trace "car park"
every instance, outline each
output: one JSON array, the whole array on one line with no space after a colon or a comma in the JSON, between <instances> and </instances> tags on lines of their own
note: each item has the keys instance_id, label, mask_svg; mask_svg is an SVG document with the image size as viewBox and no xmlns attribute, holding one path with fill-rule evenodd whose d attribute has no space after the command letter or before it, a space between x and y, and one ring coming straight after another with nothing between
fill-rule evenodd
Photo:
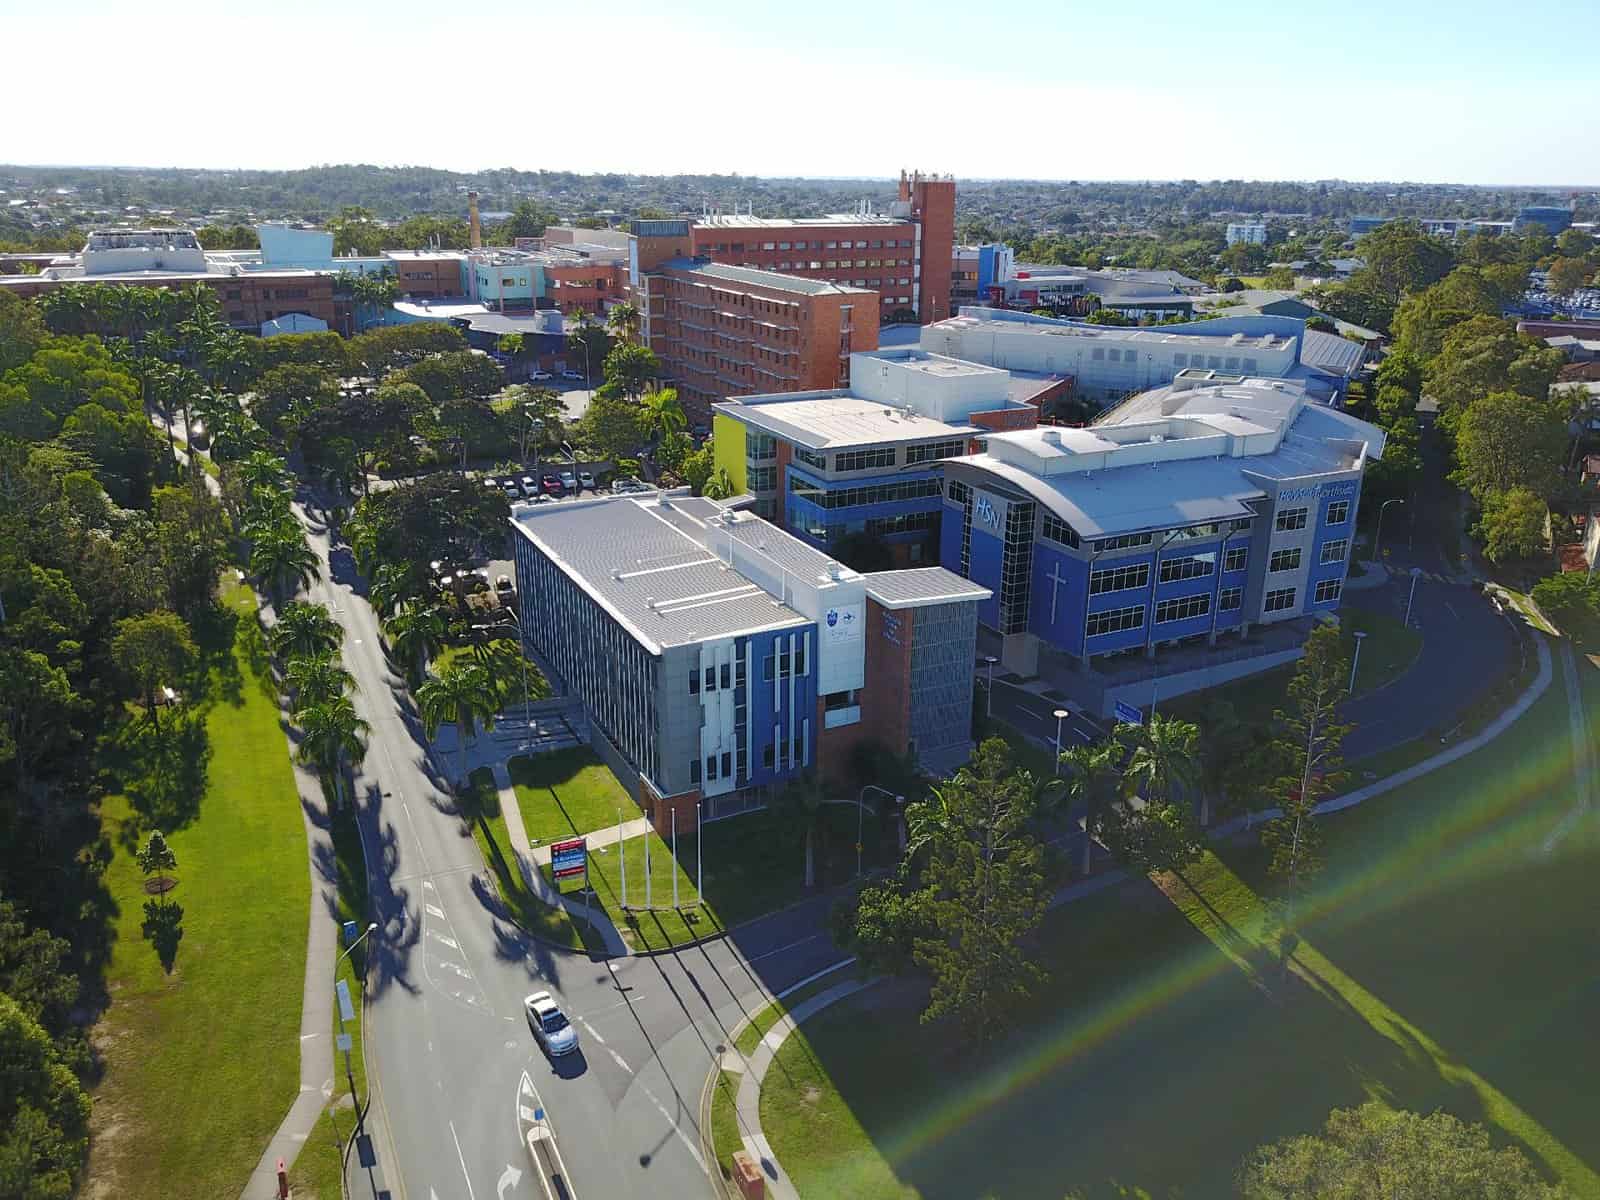
<instances>
[{"instance_id":1,"label":"car park","mask_svg":"<svg viewBox=\"0 0 1600 1200\"><path fill-rule=\"evenodd\" d=\"M524 1001L525 1013L531 1030L543 1049L552 1058L575 1052L578 1048L578 1034L547 990L528 995Z\"/></svg>"}]
</instances>

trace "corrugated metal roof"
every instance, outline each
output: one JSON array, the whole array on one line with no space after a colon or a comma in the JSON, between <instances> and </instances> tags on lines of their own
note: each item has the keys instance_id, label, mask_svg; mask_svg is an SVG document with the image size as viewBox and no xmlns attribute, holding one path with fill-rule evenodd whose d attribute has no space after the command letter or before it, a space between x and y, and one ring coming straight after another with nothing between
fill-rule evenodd
<instances>
[{"instance_id":1,"label":"corrugated metal roof","mask_svg":"<svg viewBox=\"0 0 1600 1200\"><path fill-rule=\"evenodd\" d=\"M1348 376L1354 373L1363 361L1365 350L1363 346L1341 336L1317 330L1307 329L1303 335L1300 356L1301 363L1316 369L1343 376Z\"/></svg>"},{"instance_id":2,"label":"corrugated metal roof","mask_svg":"<svg viewBox=\"0 0 1600 1200\"><path fill-rule=\"evenodd\" d=\"M884 607L894 609L921 607L937 604L985 600L992 592L940 566L875 572L865 576L867 595Z\"/></svg>"},{"instance_id":3,"label":"corrugated metal roof","mask_svg":"<svg viewBox=\"0 0 1600 1200\"><path fill-rule=\"evenodd\" d=\"M512 523L651 650L758 630L804 625L810 621L741 575L678 526L703 502L677 497L644 500L618 497L518 509ZM674 514L677 505L691 504L690 513Z\"/></svg>"},{"instance_id":4,"label":"corrugated metal roof","mask_svg":"<svg viewBox=\"0 0 1600 1200\"><path fill-rule=\"evenodd\" d=\"M630 232L636 236L647 237L687 237L689 233L689 224L688 220L664 219L647 219L633 221L630 226Z\"/></svg>"}]
</instances>

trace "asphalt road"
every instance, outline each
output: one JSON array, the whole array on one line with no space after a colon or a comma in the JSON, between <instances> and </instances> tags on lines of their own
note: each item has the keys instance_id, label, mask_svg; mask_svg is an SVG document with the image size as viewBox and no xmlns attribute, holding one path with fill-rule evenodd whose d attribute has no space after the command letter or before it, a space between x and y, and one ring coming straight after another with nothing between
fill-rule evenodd
<instances>
[{"instance_id":1,"label":"asphalt road","mask_svg":"<svg viewBox=\"0 0 1600 1200\"><path fill-rule=\"evenodd\" d=\"M453 810L443 779L435 772L400 679L387 667L375 616L356 590L360 584L347 548L331 547L316 506L301 512L314 548L330 567L309 598L329 605L346 631L344 659L358 685L357 708L371 727L367 756L355 780L374 911L367 1035L368 1063L390 1136L377 1142L394 1195L415 1200L509 1200L540 1195L522 1139L519 1109L543 1107L567 1166L570 1197L701 1197L713 1192L696 1125L699 1097L708 1070L740 1014L762 997L840 959L821 928L827 901L818 899L742 928L732 937L671 956L601 962L532 941L511 923L497 901L474 842ZM581 1051L552 1065L533 1041L520 1005L527 992L551 990L580 1031Z\"/></svg>"}]
</instances>

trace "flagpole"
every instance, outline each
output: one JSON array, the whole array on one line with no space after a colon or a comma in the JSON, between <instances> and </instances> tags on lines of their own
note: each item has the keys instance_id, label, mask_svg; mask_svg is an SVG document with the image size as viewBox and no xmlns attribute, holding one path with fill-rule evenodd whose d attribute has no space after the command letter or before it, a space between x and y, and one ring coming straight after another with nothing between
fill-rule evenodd
<instances>
[{"instance_id":1,"label":"flagpole","mask_svg":"<svg viewBox=\"0 0 1600 1200\"><path fill-rule=\"evenodd\" d=\"M673 907L676 911L679 907L679 898L678 879L679 875L677 853L676 808L674 804L672 811L672 848L673 870L672 874L673 892Z\"/></svg>"},{"instance_id":2,"label":"flagpole","mask_svg":"<svg viewBox=\"0 0 1600 1200\"><path fill-rule=\"evenodd\" d=\"M623 824L620 806L617 811L617 828L618 832L617 843L619 855L619 863L621 895L621 904L623 911L627 909L626 867L625 856L625 843L623 839Z\"/></svg>"}]
</instances>

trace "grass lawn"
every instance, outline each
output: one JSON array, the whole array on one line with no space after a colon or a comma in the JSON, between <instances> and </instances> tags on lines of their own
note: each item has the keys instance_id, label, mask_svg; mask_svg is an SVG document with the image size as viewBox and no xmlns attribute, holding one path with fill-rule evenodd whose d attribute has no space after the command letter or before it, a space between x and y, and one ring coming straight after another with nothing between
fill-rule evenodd
<instances>
[{"instance_id":1,"label":"grass lawn","mask_svg":"<svg viewBox=\"0 0 1600 1200\"><path fill-rule=\"evenodd\" d=\"M1388 615L1351 607L1341 610L1340 621L1345 653L1353 657L1356 631L1364 633L1354 695L1358 697L1391 683L1415 662L1421 650L1422 636ZM1296 666L1292 664L1237 681L1172 699L1157 705L1164 713L1203 724L1205 712L1212 704L1222 700L1232 705L1239 720L1250 725L1271 723L1275 711L1287 705L1287 690Z\"/></svg>"},{"instance_id":2,"label":"grass lawn","mask_svg":"<svg viewBox=\"0 0 1600 1200\"><path fill-rule=\"evenodd\" d=\"M617 846L597 847L589 856L589 881L595 892L594 901L605 909L626 942L637 950L655 950L686 943L722 931L723 924L711 905L697 905L698 893L695 886L696 840L692 833L679 835L680 862L674 862L669 845L653 832L627 839L619 856ZM622 908L622 862L626 865L627 902L639 909L646 903L645 868L645 839L650 841L650 902L655 911L629 912ZM578 895L582 880L572 879L557 885L569 894ZM677 878L679 909L672 909L674 874ZM550 866L540 867L550 879Z\"/></svg>"},{"instance_id":3,"label":"grass lawn","mask_svg":"<svg viewBox=\"0 0 1600 1200\"><path fill-rule=\"evenodd\" d=\"M1600 832L1593 811L1569 821L1575 801L1564 689L1559 674L1548 693L1511 730L1480 752L1324 824L1326 871L1301 909L1301 940L1285 973L1263 915L1264 857L1253 841L1222 847L1177 879L1128 885L1053 911L1041 931L1039 958L1052 975L1012 1038L980 1056L947 1029L919 1025L920 992L904 985L872 988L818 1015L785 1045L762 1093L763 1122L776 1152L806 1197L991 1195L998 1197L1114 1196L1119 1184L1160 1198L1230 1196L1233 1169L1256 1144L1319 1128L1329 1110L1375 1098L1422 1113L1441 1108L1488 1125L1496 1142L1520 1145L1540 1169L1582 1197L1600 1197L1600 1141L1593 1134L1593 1081L1600 1069L1600 1032L1593 1020L1592 914L1600 903Z\"/></svg>"},{"instance_id":4,"label":"grass lawn","mask_svg":"<svg viewBox=\"0 0 1600 1200\"><path fill-rule=\"evenodd\" d=\"M552 942L574 948L582 948L587 927L581 931L565 912L546 905L529 890L520 870L516 865L492 773L488 768L477 768L469 778L474 791L469 808L475 815L472 821L473 835L493 876L498 891L516 923L527 931Z\"/></svg>"},{"instance_id":5,"label":"grass lawn","mask_svg":"<svg viewBox=\"0 0 1600 1200\"><path fill-rule=\"evenodd\" d=\"M624 822L642 815L634 800L599 757L589 747L574 747L532 757L518 756L511 759L508 765L531 844L538 845L617 825L619 811Z\"/></svg>"},{"instance_id":6,"label":"grass lawn","mask_svg":"<svg viewBox=\"0 0 1600 1200\"><path fill-rule=\"evenodd\" d=\"M106 977L111 1004L94 1034L107 1071L95 1095L95 1141L86 1194L204 1198L237 1195L298 1090L300 1012L309 898L301 809L255 618L256 602L250 590L230 582L223 587L224 620L213 621L197 636L210 671L186 710L194 724L181 735L183 758L162 781L151 774L140 714L107 737L112 790L100 807L113 854L104 878L117 906L116 941ZM177 859L179 885L168 898L181 909L181 931L169 973L141 932L146 896L132 850L154 823L166 830ZM163 717L172 736L182 713Z\"/></svg>"},{"instance_id":7,"label":"grass lawn","mask_svg":"<svg viewBox=\"0 0 1600 1200\"><path fill-rule=\"evenodd\" d=\"M805 1001L851 978L850 970L842 969L830 973L799 988L788 995L775 999L754 1015L734 1041L738 1050L747 1057L754 1053L761 1040L784 1015Z\"/></svg>"},{"instance_id":8,"label":"grass lawn","mask_svg":"<svg viewBox=\"0 0 1600 1200\"><path fill-rule=\"evenodd\" d=\"M710 1130L718 1166L726 1179L732 1177L732 1154L743 1148L736 1108L736 1097L742 1074L738 1072L721 1071L714 1089L712 1100Z\"/></svg>"}]
</instances>

